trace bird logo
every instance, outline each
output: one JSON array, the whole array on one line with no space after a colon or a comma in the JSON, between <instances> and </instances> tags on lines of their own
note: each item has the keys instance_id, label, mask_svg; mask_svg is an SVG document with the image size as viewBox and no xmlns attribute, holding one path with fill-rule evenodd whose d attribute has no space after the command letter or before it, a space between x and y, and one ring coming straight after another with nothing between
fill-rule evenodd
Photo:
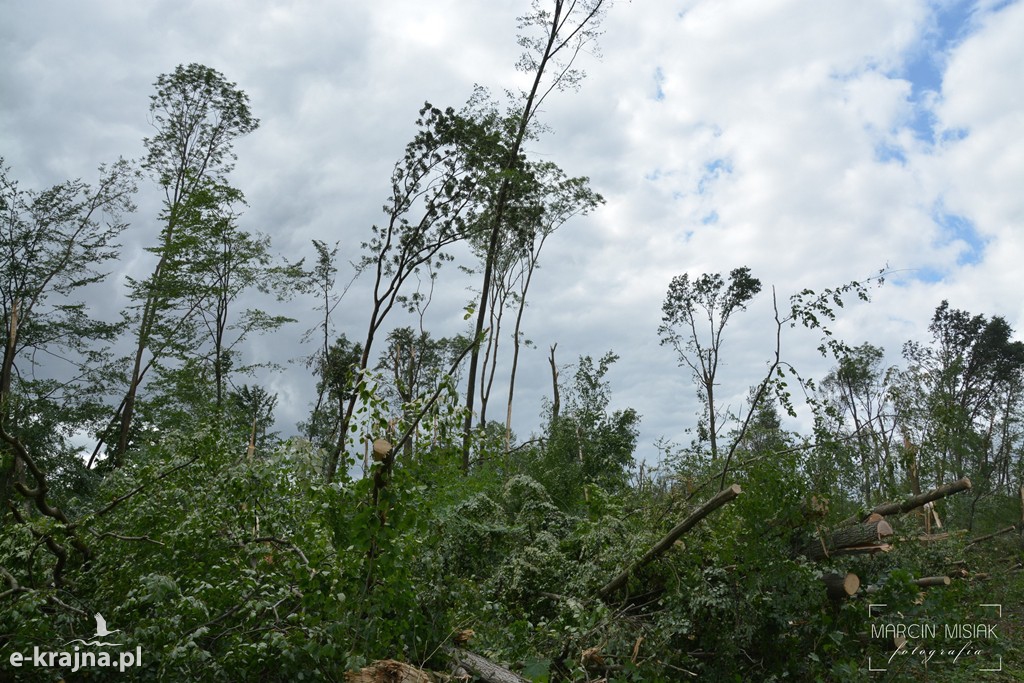
<instances>
[{"instance_id":1,"label":"bird logo","mask_svg":"<svg viewBox=\"0 0 1024 683\"><path fill-rule=\"evenodd\" d=\"M93 615L96 623L96 632L95 636L96 640L92 641L87 641L83 639L75 639L68 642L71 643L77 642L90 646L102 646L119 645L121 643L105 642L101 639L122 631L119 629L109 630L105 619L99 611Z\"/></svg>"}]
</instances>

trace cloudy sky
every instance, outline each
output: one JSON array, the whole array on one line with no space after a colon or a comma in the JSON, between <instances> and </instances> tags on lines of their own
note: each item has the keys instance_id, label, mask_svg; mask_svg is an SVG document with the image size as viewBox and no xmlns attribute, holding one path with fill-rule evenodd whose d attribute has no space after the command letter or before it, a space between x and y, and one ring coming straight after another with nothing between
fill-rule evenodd
<instances>
[{"instance_id":1,"label":"cloudy sky","mask_svg":"<svg viewBox=\"0 0 1024 683\"><path fill-rule=\"evenodd\" d=\"M766 289L728 330L721 395L736 408L764 370L773 345L770 287L784 300L799 289L831 287L887 268L892 272L872 303L845 308L835 328L845 340L881 344L894 364L904 340L927 338L927 323L941 299L972 313L1005 316L1016 329L1024 329L1020 266L1024 254L1024 1L620 0L609 9L597 52L580 57L587 76L579 91L553 94L540 115L551 131L530 145L530 154L557 162L572 175L587 175L608 203L594 215L567 223L546 245L524 328L537 347L525 354L517 396L517 431L528 433L537 423L542 398L550 394L546 350L556 341L561 363L612 349L622 357L611 373L615 407L634 406L643 416L640 453L648 457L658 436L683 440L695 410L691 380L657 339L661 303L672 276L726 271L746 264ZM239 144L234 182L249 198L244 226L271 234L276 251L290 258L312 257L311 240L340 241L344 260L354 259L387 194L389 172L409 138L421 103L460 107L477 83L499 93L525 85L517 71L516 17L529 9L526 0L390 0L383 2L308 0L0 0L0 154L24 188L39 188L73 177L93 180L98 163L141 156L153 80L182 63L199 62L217 69L248 93L262 127ZM155 188L144 185L112 289L123 275L148 273L158 200ZM428 321L438 334L460 331L470 283L452 270L442 274ZM313 382L297 366L262 380L280 394L279 427L288 433L308 409ZM300 324L249 349L254 357L284 360L312 352L297 341L313 320L311 299L290 306ZM828 371L814 335L787 329L782 355L810 377ZM365 333L368 293L357 281L339 310L337 327L355 339Z\"/></svg>"}]
</instances>

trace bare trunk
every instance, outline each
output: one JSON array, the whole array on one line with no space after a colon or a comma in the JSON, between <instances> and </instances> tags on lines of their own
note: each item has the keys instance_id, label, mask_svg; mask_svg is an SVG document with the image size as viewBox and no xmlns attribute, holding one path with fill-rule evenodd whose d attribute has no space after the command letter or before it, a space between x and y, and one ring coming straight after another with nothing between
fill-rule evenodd
<instances>
[{"instance_id":1,"label":"bare trunk","mask_svg":"<svg viewBox=\"0 0 1024 683\"><path fill-rule=\"evenodd\" d=\"M971 488L970 479L965 477L959 480L932 490L926 493L910 497L899 503L889 503L877 506L872 512L885 516L899 515L918 508L928 503ZM868 515L855 515L842 521L839 525L850 525L867 518Z\"/></svg>"},{"instance_id":2,"label":"bare trunk","mask_svg":"<svg viewBox=\"0 0 1024 683\"><path fill-rule=\"evenodd\" d=\"M599 590L598 594L601 598L606 599L625 586L629 576L637 570L645 566L671 548L676 541L710 513L734 499L741 493L740 485L734 484L724 489L695 510L683 521L676 526L638 560Z\"/></svg>"}]
</instances>

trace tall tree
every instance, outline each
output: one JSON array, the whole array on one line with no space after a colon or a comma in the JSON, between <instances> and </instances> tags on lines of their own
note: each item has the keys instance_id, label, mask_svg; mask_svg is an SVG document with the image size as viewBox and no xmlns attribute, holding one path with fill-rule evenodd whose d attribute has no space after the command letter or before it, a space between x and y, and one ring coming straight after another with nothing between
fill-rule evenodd
<instances>
[{"instance_id":1,"label":"tall tree","mask_svg":"<svg viewBox=\"0 0 1024 683\"><path fill-rule=\"evenodd\" d=\"M917 387L922 400L915 403L914 415L919 426L922 450L934 454L932 469L937 483L941 484L949 473L959 478L979 468L987 458L994 441L994 426L1004 399L1012 399L1024 373L1024 343L1012 340L1013 330L1003 317L997 316L990 318L951 308L947 300L936 308L929 328L932 334L932 344L909 342L904 347L904 355L909 363L907 381Z\"/></svg>"},{"instance_id":2,"label":"tall tree","mask_svg":"<svg viewBox=\"0 0 1024 683\"><path fill-rule=\"evenodd\" d=\"M360 372L368 369L375 339L395 305L415 307L417 300L406 295L407 283L425 268L436 268L451 258L445 251L452 245L465 239L475 211L484 203L481 196L486 190L484 176L493 172L494 158L502 155L502 138L494 120L457 112L450 107L444 110L425 104L416 123L420 130L406 147L403 159L396 163L391 178L391 194L383 208L386 219L382 225L373 225L371 239L363 244L364 255L358 264L359 272L369 272L373 278L372 304L358 367ZM326 479L333 480L349 434L349 424L356 407L359 392L351 392L341 420L339 436L325 466Z\"/></svg>"},{"instance_id":3,"label":"tall tree","mask_svg":"<svg viewBox=\"0 0 1024 683\"><path fill-rule=\"evenodd\" d=\"M568 177L553 161L525 162L507 209L499 249L493 264L494 276L488 308L489 323L482 358L484 370L480 377L480 423L486 423L486 412L497 371L502 325L506 310L514 312L514 328L512 332L512 354L506 414L506 437L511 433L512 407L519 356L523 340L522 325L528 294L535 272L540 265L540 255L549 237L573 216L588 214L605 200L592 190L586 177ZM486 262L491 212L488 208L481 215L483 229L471 235L470 243L483 268Z\"/></svg>"},{"instance_id":4,"label":"tall tree","mask_svg":"<svg viewBox=\"0 0 1024 683\"><path fill-rule=\"evenodd\" d=\"M184 247L191 237L189 221L214 187L228 202L234 195L225 181L236 160L232 147L236 139L255 130L260 122L250 112L248 96L214 69L198 64L189 64L157 78L156 93L151 97L150 115L157 134L144 140L147 152L143 165L164 192L159 243L150 250L157 255L157 262L148 278L133 283L132 295L136 302L134 321L136 328L135 347L124 399L119 407L115 440L110 455L114 466L120 465L127 450L140 387L149 368L174 345L184 326L193 322L198 308L198 299L187 300L183 287Z\"/></svg>"},{"instance_id":5,"label":"tall tree","mask_svg":"<svg viewBox=\"0 0 1024 683\"><path fill-rule=\"evenodd\" d=\"M464 470L469 470L471 437L480 351L479 345L489 314L489 305L506 213L513 202L516 179L523 170L523 142L540 106L552 91L578 87L584 74L572 66L580 52L595 41L606 4L605 0L553 0L550 10L545 8L539 0L534 0L530 14L520 18L520 28L536 31L535 35L521 35L518 42L525 50L517 65L518 69L532 76L530 89L521 94L521 104L516 108L510 141L500 162L499 187L491 205L482 283L474 331L475 346L471 349L466 400L467 409L462 456Z\"/></svg>"},{"instance_id":6,"label":"tall tree","mask_svg":"<svg viewBox=\"0 0 1024 683\"><path fill-rule=\"evenodd\" d=\"M821 384L822 391L837 420L834 430L851 446L860 465L862 501L871 502L873 490L880 497L898 486L896 479L896 462L894 441L897 429L896 410L891 393L895 370L883 368L884 350L867 342L840 355L838 364L825 378Z\"/></svg>"},{"instance_id":7,"label":"tall tree","mask_svg":"<svg viewBox=\"0 0 1024 683\"><path fill-rule=\"evenodd\" d=\"M674 277L670 283L662 308L663 314L659 332L663 345L669 345L675 350L680 364L690 369L699 389L703 407L701 434L709 442L712 461L717 461L719 453L718 440L720 430L719 411L715 394L724 330L733 314L746 309L747 305L761 290L761 281L750 274L750 268L741 267L730 271L728 284L720 274L704 274L692 281L687 273Z\"/></svg>"}]
</instances>

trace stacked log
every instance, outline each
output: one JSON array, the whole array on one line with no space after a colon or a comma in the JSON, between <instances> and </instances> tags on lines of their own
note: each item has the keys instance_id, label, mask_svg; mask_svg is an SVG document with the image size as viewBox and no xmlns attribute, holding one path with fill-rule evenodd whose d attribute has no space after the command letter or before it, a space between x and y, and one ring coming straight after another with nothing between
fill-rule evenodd
<instances>
[{"instance_id":1,"label":"stacked log","mask_svg":"<svg viewBox=\"0 0 1024 683\"><path fill-rule=\"evenodd\" d=\"M837 555L861 553L884 552L892 548L881 541L894 533L893 529L886 520L879 518L875 520L838 528L830 532L826 532L820 537L808 543L799 552L813 562Z\"/></svg>"}]
</instances>

